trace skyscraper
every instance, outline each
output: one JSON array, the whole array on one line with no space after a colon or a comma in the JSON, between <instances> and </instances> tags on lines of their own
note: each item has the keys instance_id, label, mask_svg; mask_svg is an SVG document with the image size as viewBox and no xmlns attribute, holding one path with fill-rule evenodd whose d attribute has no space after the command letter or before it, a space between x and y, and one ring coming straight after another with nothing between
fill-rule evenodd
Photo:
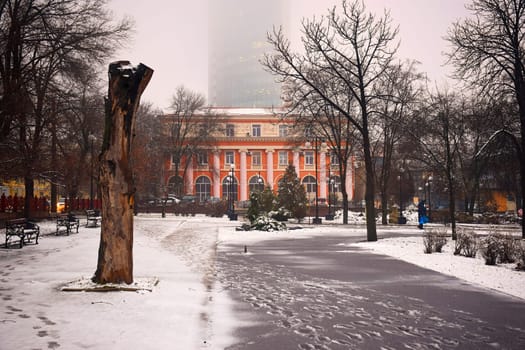
<instances>
[{"instance_id":1,"label":"skyscraper","mask_svg":"<svg viewBox=\"0 0 525 350\"><path fill-rule=\"evenodd\" d=\"M209 102L214 106L229 107L268 107L281 105L279 84L275 83L275 78L269 73L264 70L259 61L265 52L270 52L272 48L267 42L267 33L272 31L274 27L282 26L286 29L288 22L289 5L288 0L272 0L258 1L236 0L209 0L209 50L208 63L209 73L208 84L209 88L208 95Z\"/></svg>"}]
</instances>

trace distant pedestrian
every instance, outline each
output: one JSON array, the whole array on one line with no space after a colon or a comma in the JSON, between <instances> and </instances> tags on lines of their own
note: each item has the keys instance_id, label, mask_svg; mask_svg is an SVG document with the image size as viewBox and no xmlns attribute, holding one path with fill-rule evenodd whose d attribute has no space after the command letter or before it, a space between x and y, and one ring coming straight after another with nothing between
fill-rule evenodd
<instances>
[{"instance_id":1,"label":"distant pedestrian","mask_svg":"<svg viewBox=\"0 0 525 350\"><path fill-rule=\"evenodd\" d=\"M425 200L421 200L418 204L418 227L419 229L423 229L423 225L427 222L428 222L428 219L426 215L426 207Z\"/></svg>"}]
</instances>

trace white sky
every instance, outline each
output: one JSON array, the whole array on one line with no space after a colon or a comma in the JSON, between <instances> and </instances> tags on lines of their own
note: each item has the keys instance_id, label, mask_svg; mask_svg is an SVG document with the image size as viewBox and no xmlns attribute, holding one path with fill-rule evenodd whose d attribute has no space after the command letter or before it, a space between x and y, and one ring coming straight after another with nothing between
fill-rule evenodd
<instances>
[{"instance_id":1,"label":"white sky","mask_svg":"<svg viewBox=\"0 0 525 350\"><path fill-rule=\"evenodd\" d=\"M133 17L135 21L135 34L128 48L115 55L114 60L121 59L130 60L133 64L144 63L156 71L141 100L148 101L163 109L167 108L171 96L177 86L183 85L192 90L207 94L208 65L207 60L207 32L208 0L109 0L109 5L118 19L126 15ZM382 13L385 8L390 9L394 24L400 25L399 39L401 44L398 54L401 59L414 59L421 62L420 70L427 73L429 78L439 83L443 83L449 71L442 66L445 60L442 53L447 50L447 44L443 39L452 22L468 15L464 6L470 0L365 0L365 4L370 11ZM291 36L297 36L301 18L326 14L328 8L334 5L340 6L341 0L291 0Z\"/></svg>"}]
</instances>

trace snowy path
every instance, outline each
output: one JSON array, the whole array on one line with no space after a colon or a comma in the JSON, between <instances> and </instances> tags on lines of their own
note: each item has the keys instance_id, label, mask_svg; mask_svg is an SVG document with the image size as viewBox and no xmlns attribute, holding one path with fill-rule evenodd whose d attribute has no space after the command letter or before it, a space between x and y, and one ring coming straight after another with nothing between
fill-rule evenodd
<instances>
[{"instance_id":1,"label":"snowy path","mask_svg":"<svg viewBox=\"0 0 525 350\"><path fill-rule=\"evenodd\" d=\"M221 283L227 286L236 300L242 301L254 313L257 324L239 333L242 340L228 349L264 349L281 345L283 349L357 349L362 348L401 349L452 349L517 348L525 347L525 323L519 315L525 313L525 305L480 291L455 279L394 260L363 252L355 248L341 251L339 238L322 237L293 240L270 241L251 245L250 254L239 253L240 246L225 247L219 259Z\"/></svg>"}]
</instances>

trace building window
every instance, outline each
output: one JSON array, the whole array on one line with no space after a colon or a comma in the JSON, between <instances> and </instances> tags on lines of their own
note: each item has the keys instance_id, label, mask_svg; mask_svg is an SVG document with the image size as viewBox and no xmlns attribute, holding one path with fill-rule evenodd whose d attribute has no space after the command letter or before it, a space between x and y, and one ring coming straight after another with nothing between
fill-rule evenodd
<instances>
[{"instance_id":1,"label":"building window","mask_svg":"<svg viewBox=\"0 0 525 350\"><path fill-rule=\"evenodd\" d=\"M209 178L204 176L201 176L196 179L196 183L195 187L196 191L196 195L201 203L209 199L211 194L211 182Z\"/></svg>"},{"instance_id":2,"label":"building window","mask_svg":"<svg viewBox=\"0 0 525 350\"><path fill-rule=\"evenodd\" d=\"M279 136L282 137L287 137L288 135L288 125L279 125Z\"/></svg>"},{"instance_id":3,"label":"building window","mask_svg":"<svg viewBox=\"0 0 525 350\"><path fill-rule=\"evenodd\" d=\"M252 152L252 167L260 167L262 162L261 156L261 152Z\"/></svg>"},{"instance_id":4,"label":"building window","mask_svg":"<svg viewBox=\"0 0 525 350\"><path fill-rule=\"evenodd\" d=\"M171 168L173 169L178 165L180 165L180 159L178 155L177 154L173 154L171 158Z\"/></svg>"},{"instance_id":5,"label":"building window","mask_svg":"<svg viewBox=\"0 0 525 350\"><path fill-rule=\"evenodd\" d=\"M261 125L257 124L253 124L255 125L252 125L252 136L255 137L260 137L261 135Z\"/></svg>"},{"instance_id":6,"label":"building window","mask_svg":"<svg viewBox=\"0 0 525 350\"><path fill-rule=\"evenodd\" d=\"M249 189L250 193L255 192L262 192L264 189L264 179L259 175L258 175L251 177L249 180Z\"/></svg>"},{"instance_id":7,"label":"building window","mask_svg":"<svg viewBox=\"0 0 525 350\"><path fill-rule=\"evenodd\" d=\"M208 163L208 155L206 151L199 151L197 154L197 159L198 165L207 165Z\"/></svg>"},{"instance_id":8,"label":"building window","mask_svg":"<svg viewBox=\"0 0 525 350\"><path fill-rule=\"evenodd\" d=\"M286 151L279 151L279 166L287 166L288 164L288 152Z\"/></svg>"},{"instance_id":9,"label":"building window","mask_svg":"<svg viewBox=\"0 0 525 350\"><path fill-rule=\"evenodd\" d=\"M335 193L341 191L341 180L339 176L331 176L328 183L329 187L329 192Z\"/></svg>"},{"instance_id":10,"label":"building window","mask_svg":"<svg viewBox=\"0 0 525 350\"><path fill-rule=\"evenodd\" d=\"M225 133L227 137L234 137L235 135L235 128L234 124L227 124L226 126Z\"/></svg>"},{"instance_id":11,"label":"building window","mask_svg":"<svg viewBox=\"0 0 525 350\"><path fill-rule=\"evenodd\" d=\"M225 154L225 164L228 165L234 164L234 152L232 151L226 151Z\"/></svg>"},{"instance_id":12,"label":"building window","mask_svg":"<svg viewBox=\"0 0 525 350\"><path fill-rule=\"evenodd\" d=\"M233 184L231 181L231 176L229 175L224 178L224 179L222 183L222 198L227 201L230 197L235 201L237 201L238 197L238 185L237 180L234 176L233 180Z\"/></svg>"},{"instance_id":13,"label":"building window","mask_svg":"<svg viewBox=\"0 0 525 350\"><path fill-rule=\"evenodd\" d=\"M310 166L314 165L314 152L312 151L305 151L305 165Z\"/></svg>"},{"instance_id":14,"label":"building window","mask_svg":"<svg viewBox=\"0 0 525 350\"><path fill-rule=\"evenodd\" d=\"M333 165L339 165L339 157L337 157L337 155L333 150L330 154L330 164Z\"/></svg>"},{"instance_id":15,"label":"building window","mask_svg":"<svg viewBox=\"0 0 525 350\"><path fill-rule=\"evenodd\" d=\"M306 192L309 197L315 196L316 190L316 179L312 176L306 176L303 180L303 184L305 187Z\"/></svg>"}]
</instances>

